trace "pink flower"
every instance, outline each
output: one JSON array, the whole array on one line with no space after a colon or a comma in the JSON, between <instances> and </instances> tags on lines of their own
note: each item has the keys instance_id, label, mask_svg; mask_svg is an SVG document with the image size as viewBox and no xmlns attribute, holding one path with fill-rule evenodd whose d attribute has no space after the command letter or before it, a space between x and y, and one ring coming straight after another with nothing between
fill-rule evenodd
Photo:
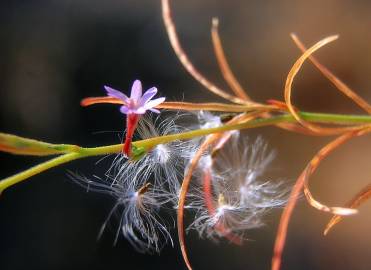
<instances>
[{"instance_id":1,"label":"pink flower","mask_svg":"<svg viewBox=\"0 0 371 270\"><path fill-rule=\"evenodd\" d=\"M145 114L147 110L157 113L161 112L153 107L155 107L165 101L165 97L161 97L153 100L151 100L157 93L157 88L153 87L149 89L142 95L142 86L140 80L135 80L132 86L131 91L130 98L120 91L119 91L107 86L104 86L108 96L116 98L121 100L124 104L120 109L121 113L125 114L127 117L126 126L127 130L126 132L126 136L123 148L123 152L129 157L131 156L131 144L133 135L136 128L141 115Z\"/></svg>"},{"instance_id":2,"label":"pink flower","mask_svg":"<svg viewBox=\"0 0 371 270\"><path fill-rule=\"evenodd\" d=\"M113 97L117 98L123 101L124 105L119 109L122 113L127 115L134 114L140 115L145 114L147 110L157 113L161 112L153 107L155 107L165 101L165 97L161 97L153 100L151 100L157 93L157 88L153 87L149 89L142 95L142 86L140 80L135 80L132 86L131 91L130 98L126 95L120 91L119 91L107 86L103 86L107 92L107 95Z\"/></svg>"}]
</instances>

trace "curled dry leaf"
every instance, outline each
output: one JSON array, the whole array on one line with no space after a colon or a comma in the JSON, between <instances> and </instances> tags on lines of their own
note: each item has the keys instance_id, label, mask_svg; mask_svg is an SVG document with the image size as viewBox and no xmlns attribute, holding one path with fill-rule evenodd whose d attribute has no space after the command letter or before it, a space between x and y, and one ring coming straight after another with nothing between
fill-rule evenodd
<instances>
[{"instance_id":1,"label":"curled dry leaf","mask_svg":"<svg viewBox=\"0 0 371 270\"><path fill-rule=\"evenodd\" d=\"M207 89L211 92L225 99L233 102L239 104L254 104L254 102L248 101L232 95L226 92L222 89L218 87L203 76L194 66L184 51L180 43L177 35L176 28L171 15L171 11L169 5L169 0L162 0L162 11L163 19L171 45L175 52L178 58L184 67L191 75L195 79Z\"/></svg>"},{"instance_id":2,"label":"curled dry leaf","mask_svg":"<svg viewBox=\"0 0 371 270\"><path fill-rule=\"evenodd\" d=\"M294 64L288 74L285 85L284 94L285 100L287 107L290 112L298 122L308 129L314 132L323 134L324 135L331 135L340 134L344 132L349 131L356 129L359 129L359 127L341 127L327 128L316 125L303 120L297 112L291 101L292 85L295 77L304 63L306 59L308 59L315 51L338 38L335 34L334 36L330 36L321 40L305 51L298 59Z\"/></svg>"},{"instance_id":3,"label":"curled dry leaf","mask_svg":"<svg viewBox=\"0 0 371 270\"><path fill-rule=\"evenodd\" d=\"M369 184L359 192L353 199L348 202L345 206L351 208L357 208L366 201L371 198L371 184ZM333 228L333 226L340 222L343 218L343 216L339 215L334 215L326 226L325 230L324 231L324 235L327 235L329 231Z\"/></svg>"},{"instance_id":4,"label":"curled dry leaf","mask_svg":"<svg viewBox=\"0 0 371 270\"><path fill-rule=\"evenodd\" d=\"M216 18L212 18L212 26L211 33L214 50L217 59L222 75L227 83L235 94L238 97L244 100L251 100L234 75L229 65L224 52L220 37L218 31L219 20Z\"/></svg>"},{"instance_id":5,"label":"curled dry leaf","mask_svg":"<svg viewBox=\"0 0 371 270\"><path fill-rule=\"evenodd\" d=\"M263 111L277 110L276 106L259 104L245 105L228 104L212 102L210 103L203 103L181 102L164 102L154 107L160 109L166 109L190 111L197 111L202 110L218 112L235 112L237 113L260 110ZM85 107L96 104L102 104L106 103L113 104L119 104L121 105L125 103L117 98L107 97L91 97L85 98L81 101L81 106Z\"/></svg>"},{"instance_id":6,"label":"curled dry leaf","mask_svg":"<svg viewBox=\"0 0 371 270\"><path fill-rule=\"evenodd\" d=\"M182 255L188 269L191 270L192 268L188 256L185 243L184 218L184 208L189 187L192 177L194 171L197 167L198 163L201 158L203 153L207 150L209 146L213 143L219 138L220 134L215 134L206 138L206 139L199 148L190 162L185 174L180 190L179 194L179 198L177 216L177 222L178 236L180 244Z\"/></svg>"},{"instance_id":7,"label":"curled dry leaf","mask_svg":"<svg viewBox=\"0 0 371 270\"><path fill-rule=\"evenodd\" d=\"M356 93L336 76L327 68L322 64L312 55L310 55L309 60L318 68L320 72L334 84L337 88L341 92L348 97L364 110L368 113L371 114L371 105L365 100ZM291 37L300 50L304 53L307 49L296 34L292 33Z\"/></svg>"},{"instance_id":8,"label":"curled dry leaf","mask_svg":"<svg viewBox=\"0 0 371 270\"><path fill-rule=\"evenodd\" d=\"M120 104L120 105L124 104L123 101L117 98L106 96L102 97L91 97L85 98L81 100L80 105L84 107L96 104L108 103L109 104Z\"/></svg>"},{"instance_id":9,"label":"curled dry leaf","mask_svg":"<svg viewBox=\"0 0 371 270\"><path fill-rule=\"evenodd\" d=\"M320 210L342 214L352 214L356 212L356 209L329 207L315 200L311 195L307 186L309 177L316 169L319 165L320 161L322 160L338 147L352 138L357 136L361 136L367 133L371 132L371 126L343 134L331 142L319 151L304 170L296 182L292 190L287 204L281 216L280 222L277 231L272 260L272 270L279 270L281 265L282 255L285 244L288 229L288 225L300 194L304 187L308 201L310 204Z\"/></svg>"}]
</instances>

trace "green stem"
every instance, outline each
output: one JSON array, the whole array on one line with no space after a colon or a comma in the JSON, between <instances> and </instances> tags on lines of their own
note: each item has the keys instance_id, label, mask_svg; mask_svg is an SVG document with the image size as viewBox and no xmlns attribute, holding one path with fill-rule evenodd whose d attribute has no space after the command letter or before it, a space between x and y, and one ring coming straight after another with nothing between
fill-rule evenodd
<instances>
[{"instance_id":1,"label":"green stem","mask_svg":"<svg viewBox=\"0 0 371 270\"><path fill-rule=\"evenodd\" d=\"M304 112L300 112L299 115L305 120L311 122L313 122L329 124L352 125L357 124L366 124L371 123L371 115L356 115L336 114L318 113ZM290 115L291 117L289 121L291 122L295 122L292 116Z\"/></svg>"},{"instance_id":2,"label":"green stem","mask_svg":"<svg viewBox=\"0 0 371 270\"><path fill-rule=\"evenodd\" d=\"M295 123L296 121L291 114L282 114L282 115L270 117L271 118L256 119L245 123L225 125L218 127L206 129L200 129L182 133L174 134L133 142L133 146L150 149L159 144L164 144L176 140L185 140L203 136L219 132L223 132L233 130L238 130L273 125L281 123ZM357 115L347 115L333 114L315 113L301 112L300 115L304 120L311 122L346 125L355 124L366 124L371 123L371 116ZM101 155L115 153L119 152L122 144L91 148L83 148L80 150L89 155Z\"/></svg>"},{"instance_id":3,"label":"green stem","mask_svg":"<svg viewBox=\"0 0 371 270\"><path fill-rule=\"evenodd\" d=\"M26 170L22 172L4 179L0 182L0 193L7 188L20 182L29 178L46 170L71 161L80 158L84 157L84 156L78 153L69 153L52 159L37 165Z\"/></svg>"},{"instance_id":4,"label":"green stem","mask_svg":"<svg viewBox=\"0 0 371 270\"><path fill-rule=\"evenodd\" d=\"M291 114L284 114L267 118L255 119L244 123L224 125L218 127L206 129L200 129L182 133L169 135L133 142L134 147L143 148L147 151L157 145L168 143L175 140L185 140L208 135L214 133L252 128L273 125L281 123L293 123L296 121ZM105 146L91 148L75 147L73 148L74 152L68 153L62 155L40 164L20 173L4 179L0 183L0 192L13 185L49 169L68 162L85 157L112 154L121 152L124 145L120 144ZM315 113L301 112L300 115L304 120L312 122L331 124L350 125L371 124L371 116L355 115L326 114L322 113Z\"/></svg>"}]
</instances>

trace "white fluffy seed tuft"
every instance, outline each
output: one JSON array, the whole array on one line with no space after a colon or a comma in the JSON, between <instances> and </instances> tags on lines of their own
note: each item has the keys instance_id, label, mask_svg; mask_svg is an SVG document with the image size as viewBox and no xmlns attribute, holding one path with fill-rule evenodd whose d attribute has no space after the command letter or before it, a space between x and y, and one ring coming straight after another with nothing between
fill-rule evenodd
<instances>
[{"instance_id":1,"label":"white fluffy seed tuft","mask_svg":"<svg viewBox=\"0 0 371 270\"><path fill-rule=\"evenodd\" d=\"M245 238L247 230L260 227L264 225L264 217L272 208L281 207L286 203L289 190L282 181L273 181L267 180L264 176L274 157L274 153L268 150L267 146L260 137L252 143L245 142L237 136L231 136L229 140L213 159L211 164L210 162L203 162L201 168L203 172L200 183L205 186L207 173L210 173L211 181L211 194L205 194L205 187L193 188L193 197L198 198L199 202L194 202L188 207L196 211L196 218L187 230L195 229L201 237L207 237L215 240L219 237L234 236Z\"/></svg>"}]
</instances>

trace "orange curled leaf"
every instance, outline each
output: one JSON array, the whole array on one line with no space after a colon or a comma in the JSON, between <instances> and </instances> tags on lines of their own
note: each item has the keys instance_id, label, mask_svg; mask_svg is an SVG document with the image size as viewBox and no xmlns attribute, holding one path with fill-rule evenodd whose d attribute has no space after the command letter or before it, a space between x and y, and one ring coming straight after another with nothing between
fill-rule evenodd
<instances>
[{"instance_id":1,"label":"orange curled leaf","mask_svg":"<svg viewBox=\"0 0 371 270\"><path fill-rule=\"evenodd\" d=\"M81 100L80 105L84 107L97 104L104 104L108 103L109 104L124 104L122 100L113 97L105 96L103 97L91 97L85 98Z\"/></svg>"},{"instance_id":2,"label":"orange curled leaf","mask_svg":"<svg viewBox=\"0 0 371 270\"><path fill-rule=\"evenodd\" d=\"M217 18L212 18L212 27L211 32L214 49L215 54L221 71L222 75L227 83L235 94L238 97L244 100L251 100L234 75L226 59L226 58L221 41L218 31L219 22Z\"/></svg>"},{"instance_id":3,"label":"orange curled leaf","mask_svg":"<svg viewBox=\"0 0 371 270\"><path fill-rule=\"evenodd\" d=\"M371 183L364 188L353 198L344 206L351 208L357 208L366 201L371 198ZM335 225L343 219L343 216L339 215L334 215L326 226L325 230L324 231L324 235L327 235L328 233L333 227Z\"/></svg>"},{"instance_id":4,"label":"orange curled leaf","mask_svg":"<svg viewBox=\"0 0 371 270\"><path fill-rule=\"evenodd\" d=\"M331 152L344 143L354 137L363 135L371 131L371 127L367 127L343 134L327 145L319 151L304 170L297 180L293 188L289 197L288 202L281 216L280 222L277 231L272 260L272 270L279 270L281 265L283 249L284 249L287 234L289 222L291 218L292 214L297 202L299 196L304 187L307 185L308 178L315 170L318 166L321 160L331 153ZM346 208L342 208L345 210Z\"/></svg>"},{"instance_id":5,"label":"orange curled leaf","mask_svg":"<svg viewBox=\"0 0 371 270\"><path fill-rule=\"evenodd\" d=\"M191 270L192 268L188 256L185 243L184 220L184 208L187 194L194 170L197 168L198 163L201 159L202 155L214 141L216 141L220 134L213 134L206 138L206 139L195 154L190 163L185 174L180 190L177 215L177 224L178 234L182 255L188 269Z\"/></svg>"},{"instance_id":6,"label":"orange curled leaf","mask_svg":"<svg viewBox=\"0 0 371 270\"><path fill-rule=\"evenodd\" d=\"M282 129L289 130L289 131L312 136L327 136L327 134L318 133L308 129L297 123L278 123L280 124L276 124L276 126ZM278 100L273 99L269 99L268 101L267 99L267 104L274 106L277 110L287 111L288 109L286 103ZM267 116L269 116L268 113Z\"/></svg>"},{"instance_id":7,"label":"orange curled leaf","mask_svg":"<svg viewBox=\"0 0 371 270\"><path fill-rule=\"evenodd\" d=\"M281 216L280 222L277 230L275 242L272 259L272 263L271 270L279 270L281 265L283 251L287 235L288 225L292 215L294 209L303 187L303 183L298 179L292 189L289 197L288 202Z\"/></svg>"},{"instance_id":8,"label":"orange curled leaf","mask_svg":"<svg viewBox=\"0 0 371 270\"><path fill-rule=\"evenodd\" d=\"M175 110L196 111L202 110L224 112L234 112L238 113L258 110L263 111L277 110L276 106L265 105L256 103L249 105L241 105L221 103L214 103L216 102L208 103L200 103L182 102L178 102L173 101L169 102L163 102L154 108L161 109L171 109ZM84 107L93 105L98 104L118 104L123 105L124 103L123 101L116 98L110 97L89 97L82 99L80 104Z\"/></svg>"},{"instance_id":9,"label":"orange curled leaf","mask_svg":"<svg viewBox=\"0 0 371 270\"><path fill-rule=\"evenodd\" d=\"M288 109L288 108L285 102L283 102L278 100L272 99L270 99L266 101L268 105L269 104L272 105L276 107L285 111L289 110Z\"/></svg>"},{"instance_id":10,"label":"orange curled leaf","mask_svg":"<svg viewBox=\"0 0 371 270\"><path fill-rule=\"evenodd\" d=\"M348 97L368 113L371 114L371 105L356 93L343 82L336 76L327 68L322 64L312 55L310 55L309 60L318 68L320 72L334 84L337 88L341 92ZM300 50L304 53L307 49L296 34L292 33L291 37Z\"/></svg>"},{"instance_id":11,"label":"orange curled leaf","mask_svg":"<svg viewBox=\"0 0 371 270\"><path fill-rule=\"evenodd\" d=\"M333 135L342 133L348 131L359 129L359 127L326 128L307 122L302 119L293 105L291 99L292 85L295 77L304 63L306 59L308 59L315 51L338 38L335 34L334 36L330 36L321 40L305 51L297 60L292 67L287 76L284 92L284 96L287 107L290 112L297 121L302 125L308 129L314 132L321 133L324 135Z\"/></svg>"},{"instance_id":12,"label":"orange curled leaf","mask_svg":"<svg viewBox=\"0 0 371 270\"><path fill-rule=\"evenodd\" d=\"M207 79L197 70L189 59L187 55L184 51L179 41L177 33L176 28L171 15L171 11L169 5L169 0L162 0L162 11L163 19L168 36L173 49L179 60L191 76L195 79L202 85L211 92L227 100L240 104L253 104L254 102L244 100L238 97L233 96L226 92L222 89L218 87Z\"/></svg>"},{"instance_id":13,"label":"orange curled leaf","mask_svg":"<svg viewBox=\"0 0 371 270\"><path fill-rule=\"evenodd\" d=\"M334 207L328 206L322 203L315 199L314 198L309 189L308 183L310 175L314 172L314 168L312 172L311 167L311 165L308 165L307 167L300 177L302 177L304 182L304 193L306 197L309 204L313 207L321 211L330 213L332 214L344 216L348 215L352 215L358 213L357 209L338 207Z\"/></svg>"},{"instance_id":14,"label":"orange curled leaf","mask_svg":"<svg viewBox=\"0 0 371 270\"><path fill-rule=\"evenodd\" d=\"M337 207L330 207L325 205L314 199L310 191L308 186L309 178L315 171L318 167L321 161L329 155L333 151L347 141L352 138L360 134L364 134L362 130L358 131L350 132L343 135L339 137L324 147L315 155L304 170L299 178L302 178L304 185L304 193L310 205L317 209L321 211L329 212L336 215L349 215L357 213L356 209Z\"/></svg>"}]
</instances>

